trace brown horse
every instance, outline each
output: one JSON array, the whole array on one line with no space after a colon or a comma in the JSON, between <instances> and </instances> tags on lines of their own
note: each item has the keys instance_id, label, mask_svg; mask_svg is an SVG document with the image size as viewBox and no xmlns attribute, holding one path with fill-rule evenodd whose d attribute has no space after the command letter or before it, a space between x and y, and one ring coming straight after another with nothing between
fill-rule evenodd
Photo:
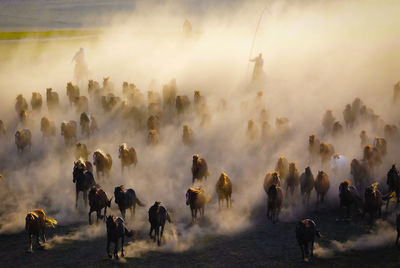
<instances>
[{"instance_id":1,"label":"brown horse","mask_svg":"<svg viewBox=\"0 0 400 268\"><path fill-rule=\"evenodd\" d=\"M96 172L97 178L100 178L100 174L101 172L104 177L104 175L108 177L109 177L109 173L111 169L112 165L112 159L110 154L106 154L102 151L98 149L93 154L93 163L96 167Z\"/></svg>"},{"instance_id":2,"label":"brown horse","mask_svg":"<svg viewBox=\"0 0 400 268\"><path fill-rule=\"evenodd\" d=\"M301 193L303 197L303 203L307 204L308 206L311 194L311 193L314 187L314 177L310 167L306 167L305 172L301 174L300 179L300 185Z\"/></svg>"},{"instance_id":3,"label":"brown horse","mask_svg":"<svg viewBox=\"0 0 400 268\"><path fill-rule=\"evenodd\" d=\"M285 179L287 176L289 172L289 164L286 158L284 157L280 157L277 162L275 169L275 171L277 171L278 172L281 179Z\"/></svg>"},{"instance_id":4,"label":"brown horse","mask_svg":"<svg viewBox=\"0 0 400 268\"><path fill-rule=\"evenodd\" d=\"M61 134L64 138L65 145L67 146L75 144L77 140L77 125L76 121L72 120L71 120L68 122L65 121L61 123Z\"/></svg>"},{"instance_id":5,"label":"brown horse","mask_svg":"<svg viewBox=\"0 0 400 268\"><path fill-rule=\"evenodd\" d=\"M77 143L75 147L75 158L78 159L82 158L83 160L87 161L89 156L89 152L87 148L86 144L81 143Z\"/></svg>"},{"instance_id":6,"label":"brown horse","mask_svg":"<svg viewBox=\"0 0 400 268\"><path fill-rule=\"evenodd\" d=\"M80 96L80 90L78 86L72 84L72 82L68 82L67 85L66 89L66 93L68 97L70 104L72 105L73 101L74 103L75 98L79 98Z\"/></svg>"},{"instance_id":7,"label":"brown horse","mask_svg":"<svg viewBox=\"0 0 400 268\"><path fill-rule=\"evenodd\" d=\"M161 123L159 116L155 115L152 115L148 118L147 123L147 129L150 130L155 130L160 133Z\"/></svg>"},{"instance_id":8,"label":"brown horse","mask_svg":"<svg viewBox=\"0 0 400 268\"><path fill-rule=\"evenodd\" d=\"M198 154L194 154L196 155L193 155L193 161L191 170L192 172L192 184L197 178L197 180L202 181L203 177L204 178L207 180L208 175L209 175L207 162L206 161L204 158L200 158Z\"/></svg>"},{"instance_id":9,"label":"brown horse","mask_svg":"<svg viewBox=\"0 0 400 268\"><path fill-rule=\"evenodd\" d=\"M326 165L330 161L332 156L334 155L335 151L333 145L322 142L320 145L320 151L319 151L321 162L322 165Z\"/></svg>"},{"instance_id":10,"label":"brown horse","mask_svg":"<svg viewBox=\"0 0 400 268\"><path fill-rule=\"evenodd\" d=\"M148 145L153 145L153 146L158 144L159 142L159 135L157 131L155 130L149 130L148 132L147 139L146 141Z\"/></svg>"},{"instance_id":11,"label":"brown horse","mask_svg":"<svg viewBox=\"0 0 400 268\"><path fill-rule=\"evenodd\" d=\"M15 109L17 113L18 114L19 114L23 111L28 109L28 104L26 100L23 96L24 95L20 94L16 97Z\"/></svg>"},{"instance_id":12,"label":"brown horse","mask_svg":"<svg viewBox=\"0 0 400 268\"><path fill-rule=\"evenodd\" d=\"M281 186L281 181L278 172L271 172L267 173L264 179L264 185L263 183L264 191L267 193L270 186L274 184Z\"/></svg>"},{"instance_id":13,"label":"brown horse","mask_svg":"<svg viewBox=\"0 0 400 268\"><path fill-rule=\"evenodd\" d=\"M80 121L81 133L82 135L86 135L88 138L90 135L90 121L89 116L85 113L87 112L82 112L80 116Z\"/></svg>"},{"instance_id":14,"label":"brown horse","mask_svg":"<svg viewBox=\"0 0 400 268\"><path fill-rule=\"evenodd\" d=\"M186 112L190 106L190 101L188 97L188 96L183 95L185 96L177 96L176 99L176 103L175 101L176 108L178 115L182 114Z\"/></svg>"},{"instance_id":15,"label":"brown horse","mask_svg":"<svg viewBox=\"0 0 400 268\"><path fill-rule=\"evenodd\" d=\"M206 203L207 203L207 199L202 189L197 189L190 187L186 193L186 205L190 206L192 218L192 223L196 223L197 221L197 214L198 210L200 212L200 216L203 216Z\"/></svg>"},{"instance_id":16,"label":"brown horse","mask_svg":"<svg viewBox=\"0 0 400 268\"><path fill-rule=\"evenodd\" d=\"M135 168L138 162L136 150L132 147L128 148L126 144L124 143L119 146L119 157L121 160L121 171L123 174L124 167L128 167L129 168L132 164Z\"/></svg>"},{"instance_id":17,"label":"brown horse","mask_svg":"<svg viewBox=\"0 0 400 268\"><path fill-rule=\"evenodd\" d=\"M109 200L107 194L100 188L93 187L89 192L88 196L90 209L88 216L89 216L89 224L92 224L91 219L91 214L92 212L96 212L97 216L97 223L99 219L105 219L106 215L107 207L111 207L112 196ZM101 215L101 211L104 207L104 215L105 216Z\"/></svg>"},{"instance_id":18,"label":"brown horse","mask_svg":"<svg viewBox=\"0 0 400 268\"><path fill-rule=\"evenodd\" d=\"M37 209L31 212L30 212L26 215L25 222L25 229L28 235L28 237L29 247L28 252L32 252L32 235L33 235L37 236L36 237L37 244L40 248L41 246L39 239L39 235L41 231L43 243L44 242L46 242L45 232L45 228L46 226L50 226L54 228L57 223L58 222L54 219L46 216L44 211L42 210L44 209Z\"/></svg>"},{"instance_id":19,"label":"brown horse","mask_svg":"<svg viewBox=\"0 0 400 268\"><path fill-rule=\"evenodd\" d=\"M193 144L193 132L191 128L187 125L184 125L183 128L182 141L184 145L188 146L192 146Z\"/></svg>"},{"instance_id":20,"label":"brown horse","mask_svg":"<svg viewBox=\"0 0 400 268\"><path fill-rule=\"evenodd\" d=\"M56 126L54 122L54 121L49 120L45 115L41 120L41 131L44 138L46 138L55 137L56 133Z\"/></svg>"},{"instance_id":21,"label":"brown horse","mask_svg":"<svg viewBox=\"0 0 400 268\"><path fill-rule=\"evenodd\" d=\"M380 191L379 191L377 187L378 183L374 183L365 189L364 201L365 199L364 206L362 217L363 218L367 212L370 215L369 224L372 225L375 219L377 213L380 217L381 215L381 207L383 204L382 195Z\"/></svg>"},{"instance_id":22,"label":"brown horse","mask_svg":"<svg viewBox=\"0 0 400 268\"><path fill-rule=\"evenodd\" d=\"M395 192L397 199L397 203L400 203L400 175L398 169L397 169L395 164L393 164L392 167L387 174L387 184L389 187L390 194L393 194L391 193ZM390 197L388 199L386 207L388 207Z\"/></svg>"},{"instance_id":23,"label":"brown horse","mask_svg":"<svg viewBox=\"0 0 400 268\"><path fill-rule=\"evenodd\" d=\"M317 193L317 206L320 202L322 203L324 202L324 198L330 187L330 184L328 174L323 171L319 171L314 183L314 187Z\"/></svg>"},{"instance_id":24,"label":"brown horse","mask_svg":"<svg viewBox=\"0 0 400 268\"><path fill-rule=\"evenodd\" d=\"M313 134L309 136L308 149L310 160L311 161L312 161L319 155L320 147L320 140L316 138L316 136L317 135Z\"/></svg>"},{"instance_id":25,"label":"brown horse","mask_svg":"<svg viewBox=\"0 0 400 268\"><path fill-rule=\"evenodd\" d=\"M24 129L22 130L18 130L15 135L15 143L17 147L18 153L20 153L22 154L26 146L27 147L28 147L30 151L32 145L31 138L32 140L32 135L29 129Z\"/></svg>"},{"instance_id":26,"label":"brown horse","mask_svg":"<svg viewBox=\"0 0 400 268\"><path fill-rule=\"evenodd\" d=\"M227 204L227 208L231 207L232 199L231 201L232 189L232 183L229 177L223 172L222 172L216 184L216 190L218 197L219 208L221 209L221 205L222 205L224 199L225 199Z\"/></svg>"},{"instance_id":27,"label":"brown horse","mask_svg":"<svg viewBox=\"0 0 400 268\"><path fill-rule=\"evenodd\" d=\"M32 110L36 112L41 112L42 104L42 97L40 93L36 92L32 92L31 103Z\"/></svg>"},{"instance_id":28,"label":"brown horse","mask_svg":"<svg viewBox=\"0 0 400 268\"><path fill-rule=\"evenodd\" d=\"M366 161L361 160L353 159L351 163L351 174L353 178L353 180L357 189L365 189L370 182L370 174L368 166L366 162Z\"/></svg>"},{"instance_id":29,"label":"brown horse","mask_svg":"<svg viewBox=\"0 0 400 268\"><path fill-rule=\"evenodd\" d=\"M52 88L47 88L46 91L46 98L47 106L49 111L52 111L58 107L59 103L59 96L57 92L54 92Z\"/></svg>"},{"instance_id":30,"label":"brown horse","mask_svg":"<svg viewBox=\"0 0 400 268\"><path fill-rule=\"evenodd\" d=\"M300 183L299 175L298 171L296 167L296 163L295 162L291 162L289 165L289 172L286 178L285 179L286 193L284 194L288 195L288 190L290 190L291 197L292 196L293 196Z\"/></svg>"},{"instance_id":31,"label":"brown horse","mask_svg":"<svg viewBox=\"0 0 400 268\"><path fill-rule=\"evenodd\" d=\"M284 196L283 193L282 189L277 185L276 184L272 184L269 188L267 193L268 199L268 203L267 218L273 222L274 223L278 222L279 218L279 215L283 201Z\"/></svg>"}]
</instances>

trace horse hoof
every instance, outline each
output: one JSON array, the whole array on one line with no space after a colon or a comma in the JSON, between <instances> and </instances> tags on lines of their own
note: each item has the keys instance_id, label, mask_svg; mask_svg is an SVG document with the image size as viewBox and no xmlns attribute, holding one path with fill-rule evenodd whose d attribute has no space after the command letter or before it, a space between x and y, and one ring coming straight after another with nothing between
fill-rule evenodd
<instances>
[{"instance_id":1,"label":"horse hoof","mask_svg":"<svg viewBox=\"0 0 400 268\"><path fill-rule=\"evenodd\" d=\"M28 253L33 253L33 250L31 249L29 249L25 252Z\"/></svg>"}]
</instances>

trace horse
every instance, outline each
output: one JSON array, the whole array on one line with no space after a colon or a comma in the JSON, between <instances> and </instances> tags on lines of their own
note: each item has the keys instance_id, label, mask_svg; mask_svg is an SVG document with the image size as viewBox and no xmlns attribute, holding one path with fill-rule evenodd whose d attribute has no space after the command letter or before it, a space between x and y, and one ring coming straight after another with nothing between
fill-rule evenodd
<instances>
[{"instance_id":1,"label":"horse","mask_svg":"<svg viewBox=\"0 0 400 268\"><path fill-rule=\"evenodd\" d=\"M164 206L161 205L161 202L157 201L156 201L153 206L149 209L148 213L149 217L150 229L149 236L154 239L155 242L157 240L158 247L159 246L161 245L161 241L163 234L164 228L166 221L171 222L170 216ZM152 233L154 229L155 234L153 238L152 234Z\"/></svg>"},{"instance_id":2,"label":"horse","mask_svg":"<svg viewBox=\"0 0 400 268\"><path fill-rule=\"evenodd\" d=\"M148 118L147 123L147 130L157 130L155 131L160 132L161 124L160 117L157 115L152 115Z\"/></svg>"},{"instance_id":3,"label":"horse","mask_svg":"<svg viewBox=\"0 0 400 268\"><path fill-rule=\"evenodd\" d=\"M381 215L381 207L383 204L382 195L380 191L379 191L377 187L378 183L374 183L365 189L364 200L365 200L364 204L364 207L362 215L363 219L366 213L370 214L369 224L372 225L374 221L377 212L380 217Z\"/></svg>"},{"instance_id":4,"label":"horse","mask_svg":"<svg viewBox=\"0 0 400 268\"><path fill-rule=\"evenodd\" d=\"M31 142L32 136L31 131L28 129L24 129L22 130L18 130L15 135L15 143L17 147L18 153L20 153L22 154L26 146L27 147L28 147L30 151L32 144L32 140Z\"/></svg>"},{"instance_id":5,"label":"horse","mask_svg":"<svg viewBox=\"0 0 400 268\"><path fill-rule=\"evenodd\" d=\"M66 93L68 97L70 104L72 105L73 101L74 103L75 98L80 97L80 90L78 86L72 84L72 82L68 82L67 85L66 89Z\"/></svg>"},{"instance_id":6,"label":"horse","mask_svg":"<svg viewBox=\"0 0 400 268\"><path fill-rule=\"evenodd\" d=\"M93 154L93 163L96 167L96 172L97 178L100 178L100 173L109 177L109 173L111 169L112 165L112 159L110 154L106 154L100 150L98 148Z\"/></svg>"},{"instance_id":7,"label":"horse","mask_svg":"<svg viewBox=\"0 0 400 268\"><path fill-rule=\"evenodd\" d=\"M322 142L320 145L320 151L319 151L321 162L322 165L326 165L326 163L330 161L332 156L334 155L335 151L333 145Z\"/></svg>"},{"instance_id":8,"label":"horse","mask_svg":"<svg viewBox=\"0 0 400 268\"><path fill-rule=\"evenodd\" d=\"M89 153L86 144L81 143L77 143L75 147L75 158L78 159L82 158L83 160L87 161L89 156Z\"/></svg>"},{"instance_id":9,"label":"horse","mask_svg":"<svg viewBox=\"0 0 400 268\"><path fill-rule=\"evenodd\" d=\"M339 189L340 208L345 207L346 207L347 211L347 215L348 219L350 216L350 212L351 206L355 205L355 207L358 212L359 207L362 202L362 200L356 187L350 184L350 181L346 180L340 184Z\"/></svg>"},{"instance_id":10,"label":"horse","mask_svg":"<svg viewBox=\"0 0 400 268\"><path fill-rule=\"evenodd\" d=\"M147 139L146 141L148 145L157 145L159 142L159 135L157 131L155 130L149 130L147 135Z\"/></svg>"},{"instance_id":11,"label":"horse","mask_svg":"<svg viewBox=\"0 0 400 268\"><path fill-rule=\"evenodd\" d=\"M363 189L369 185L370 181L370 174L368 166L365 161L354 159L353 159L351 163L351 174L353 178L355 185L356 189Z\"/></svg>"},{"instance_id":12,"label":"horse","mask_svg":"<svg viewBox=\"0 0 400 268\"><path fill-rule=\"evenodd\" d=\"M61 123L61 135L64 136L64 141L66 146L74 144L77 140L77 125L76 121L72 120L71 120L68 122L65 121Z\"/></svg>"},{"instance_id":13,"label":"horse","mask_svg":"<svg viewBox=\"0 0 400 268\"><path fill-rule=\"evenodd\" d=\"M193 185L196 179L200 181L204 178L207 180L208 175L209 175L207 163L205 159L204 158L200 158L198 154L194 154L196 155L193 155L193 161L191 170L192 172L192 181Z\"/></svg>"},{"instance_id":14,"label":"horse","mask_svg":"<svg viewBox=\"0 0 400 268\"><path fill-rule=\"evenodd\" d=\"M124 240L125 236L134 238L135 240L136 232L134 231L130 231L125 227L123 219L119 217L115 217L111 215L107 217L106 221L107 235L107 249L106 247L107 254L109 258L112 258L112 256L109 252L109 250L111 242L115 244L114 250L114 254L113 254L115 259L118 259L118 242L120 238L121 240L121 257L124 257Z\"/></svg>"},{"instance_id":15,"label":"horse","mask_svg":"<svg viewBox=\"0 0 400 268\"><path fill-rule=\"evenodd\" d=\"M218 197L219 208L221 209L221 204L222 204L224 199L225 199L227 204L227 208L231 208L232 199L231 201L232 189L232 183L229 177L223 172L222 172L216 184L216 190Z\"/></svg>"},{"instance_id":16,"label":"horse","mask_svg":"<svg viewBox=\"0 0 400 268\"><path fill-rule=\"evenodd\" d=\"M23 96L24 95L20 94L16 97L15 109L17 113L18 114L19 114L23 111L28 109L28 104L26 100Z\"/></svg>"},{"instance_id":17,"label":"horse","mask_svg":"<svg viewBox=\"0 0 400 268\"><path fill-rule=\"evenodd\" d=\"M200 212L200 216L203 216L206 203L207 203L207 199L202 189L197 189L190 187L186 193L186 206L190 206L192 218L192 223L198 222L197 221L197 214L198 210Z\"/></svg>"},{"instance_id":18,"label":"horse","mask_svg":"<svg viewBox=\"0 0 400 268\"><path fill-rule=\"evenodd\" d=\"M320 140L316 138L316 136L317 135L313 134L309 136L308 149L310 161L311 162L318 156L320 148Z\"/></svg>"},{"instance_id":19,"label":"horse","mask_svg":"<svg viewBox=\"0 0 400 268\"><path fill-rule=\"evenodd\" d=\"M315 236L316 236L320 238L322 237L320 233L317 229L315 222L309 219L305 219L300 221L296 224L296 238L301 250L302 256L303 261L305 261L305 257L309 255L311 259L313 257L314 244ZM309 252L309 244L311 249Z\"/></svg>"},{"instance_id":20,"label":"horse","mask_svg":"<svg viewBox=\"0 0 400 268\"><path fill-rule=\"evenodd\" d=\"M175 103L178 116L186 112L190 106L190 101L188 97L189 96L184 95L182 96L176 96L176 100Z\"/></svg>"},{"instance_id":21,"label":"horse","mask_svg":"<svg viewBox=\"0 0 400 268\"><path fill-rule=\"evenodd\" d=\"M80 114L80 120L81 134L84 135L86 134L88 138L90 134L90 120L88 115L84 112Z\"/></svg>"},{"instance_id":22,"label":"horse","mask_svg":"<svg viewBox=\"0 0 400 268\"><path fill-rule=\"evenodd\" d=\"M47 88L46 91L46 100L47 106L49 111L53 111L54 109L58 107L59 103L59 96L57 92L53 91L53 89L51 88Z\"/></svg>"},{"instance_id":23,"label":"horse","mask_svg":"<svg viewBox=\"0 0 400 268\"><path fill-rule=\"evenodd\" d=\"M40 93L36 92L32 92L31 103L32 110L40 113L41 112L42 104L42 97Z\"/></svg>"},{"instance_id":24,"label":"horse","mask_svg":"<svg viewBox=\"0 0 400 268\"><path fill-rule=\"evenodd\" d=\"M43 243L44 242L46 242L45 232L45 228L46 226L50 226L54 228L57 223L58 222L54 219L46 216L44 210L42 209L37 209L31 212L30 212L26 215L25 222L25 229L28 235L28 237L29 247L28 252L32 252L32 235L33 235L37 236L36 237L37 244L40 248L41 246L39 239L39 235L41 231Z\"/></svg>"},{"instance_id":25,"label":"horse","mask_svg":"<svg viewBox=\"0 0 400 268\"><path fill-rule=\"evenodd\" d=\"M387 184L389 187L390 194L394 192L396 193L397 203L400 203L400 177L399 172L396 167L397 166L393 164L392 167L387 174ZM388 199L386 207L388 207L389 201L389 199Z\"/></svg>"},{"instance_id":26,"label":"horse","mask_svg":"<svg viewBox=\"0 0 400 268\"><path fill-rule=\"evenodd\" d=\"M277 162L275 169L276 172L278 172L281 179L286 179L287 176L289 172L289 164L286 158L284 157L280 157Z\"/></svg>"},{"instance_id":27,"label":"horse","mask_svg":"<svg viewBox=\"0 0 400 268\"><path fill-rule=\"evenodd\" d=\"M305 170L305 172L301 174L300 179L300 186L301 194L303 197L303 203L309 204L311 193L314 187L314 177L310 167L306 167Z\"/></svg>"},{"instance_id":28,"label":"horse","mask_svg":"<svg viewBox=\"0 0 400 268\"><path fill-rule=\"evenodd\" d=\"M269 188L267 193L268 199L268 203L267 218L273 222L274 223L278 222L279 218L279 215L283 201L284 195L282 190L278 185L274 184L272 184Z\"/></svg>"},{"instance_id":29,"label":"horse","mask_svg":"<svg viewBox=\"0 0 400 268\"><path fill-rule=\"evenodd\" d=\"M129 168L132 164L135 168L138 162L137 155L135 148L133 147L128 148L126 144L124 143L119 146L119 157L121 160L121 173L123 173L124 167L128 167Z\"/></svg>"},{"instance_id":30,"label":"horse","mask_svg":"<svg viewBox=\"0 0 400 268\"><path fill-rule=\"evenodd\" d=\"M44 138L46 138L55 137L56 133L56 126L54 122L54 121L49 120L45 115L41 120L41 131Z\"/></svg>"},{"instance_id":31,"label":"horse","mask_svg":"<svg viewBox=\"0 0 400 268\"><path fill-rule=\"evenodd\" d=\"M89 189L95 185L95 181L92 172L93 170L92 165L89 161L85 161L81 159L78 159L80 160L74 162L73 175L73 181L76 185L76 209L78 206L78 200L79 192L82 191L83 193L83 198L85 205L86 208L87 204L87 193Z\"/></svg>"},{"instance_id":32,"label":"horse","mask_svg":"<svg viewBox=\"0 0 400 268\"><path fill-rule=\"evenodd\" d=\"M184 125L183 128L182 141L184 145L188 146L192 146L193 144L193 132L191 128L187 125Z\"/></svg>"},{"instance_id":33,"label":"horse","mask_svg":"<svg viewBox=\"0 0 400 268\"><path fill-rule=\"evenodd\" d=\"M286 178L285 177L286 195L288 195L288 191L290 190L291 197L292 196L293 196L296 189L298 188L299 184L300 184L298 171L296 167L296 163L295 162L291 162L289 165L289 172Z\"/></svg>"},{"instance_id":34,"label":"horse","mask_svg":"<svg viewBox=\"0 0 400 268\"><path fill-rule=\"evenodd\" d=\"M400 214L397 214L396 219L396 227L397 233L396 244L395 242L396 246L398 246L398 242L400 237Z\"/></svg>"},{"instance_id":35,"label":"horse","mask_svg":"<svg viewBox=\"0 0 400 268\"><path fill-rule=\"evenodd\" d=\"M281 186L281 181L278 172L271 172L267 173L264 179L264 182L263 187L265 192L267 193L269 188L272 184L278 184L276 185Z\"/></svg>"},{"instance_id":36,"label":"horse","mask_svg":"<svg viewBox=\"0 0 400 268\"><path fill-rule=\"evenodd\" d=\"M126 209L130 209L131 211L131 217L134 218L135 216L136 205L142 206L143 208L144 204L138 199L135 192L133 189L129 189L125 191L125 189L124 185L122 185L114 188L116 189L114 189L115 202L118 206L123 218L125 219L126 212L125 214Z\"/></svg>"},{"instance_id":37,"label":"horse","mask_svg":"<svg viewBox=\"0 0 400 268\"><path fill-rule=\"evenodd\" d=\"M88 216L89 216L89 222L90 226L92 224L91 219L91 214L92 212L96 212L97 216L97 223L99 219L105 219L106 215L107 207L111 207L112 196L109 200L106 194L102 189L97 187L93 187L89 192L88 196L89 200L89 204L90 208ZM101 209L103 209L104 207L104 215L105 216L101 215Z\"/></svg>"},{"instance_id":38,"label":"horse","mask_svg":"<svg viewBox=\"0 0 400 268\"><path fill-rule=\"evenodd\" d=\"M319 171L314 183L314 187L317 193L317 206L320 202L322 203L324 202L324 198L330 187L330 184L328 174L323 171Z\"/></svg>"}]
</instances>

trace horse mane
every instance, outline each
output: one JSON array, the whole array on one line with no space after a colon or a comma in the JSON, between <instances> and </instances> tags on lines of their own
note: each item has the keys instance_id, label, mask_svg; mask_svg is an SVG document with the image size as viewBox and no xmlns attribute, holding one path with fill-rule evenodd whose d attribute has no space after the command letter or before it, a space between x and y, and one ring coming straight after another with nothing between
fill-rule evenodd
<instances>
[{"instance_id":1,"label":"horse mane","mask_svg":"<svg viewBox=\"0 0 400 268\"><path fill-rule=\"evenodd\" d=\"M187 190L193 193L199 194L203 192L204 191L200 188L198 189L191 187Z\"/></svg>"},{"instance_id":2,"label":"horse mane","mask_svg":"<svg viewBox=\"0 0 400 268\"><path fill-rule=\"evenodd\" d=\"M347 183L345 184L350 185L352 183L348 180L344 180L343 183Z\"/></svg>"}]
</instances>

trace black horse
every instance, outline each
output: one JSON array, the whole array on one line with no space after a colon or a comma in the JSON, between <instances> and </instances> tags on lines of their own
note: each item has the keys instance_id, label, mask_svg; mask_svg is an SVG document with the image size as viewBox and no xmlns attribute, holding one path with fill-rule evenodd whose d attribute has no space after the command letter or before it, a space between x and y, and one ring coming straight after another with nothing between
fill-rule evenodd
<instances>
[{"instance_id":1,"label":"black horse","mask_svg":"<svg viewBox=\"0 0 400 268\"><path fill-rule=\"evenodd\" d=\"M130 209L131 211L131 215L134 219L135 213L136 205L142 206L143 208L144 204L137 198L135 191L133 189L129 189L125 191L124 186L125 185L122 185L118 187L115 187L114 193L115 199L115 203L119 205L118 206L121 212L123 218L125 219L126 212L125 214L126 209Z\"/></svg>"},{"instance_id":2,"label":"black horse","mask_svg":"<svg viewBox=\"0 0 400 268\"><path fill-rule=\"evenodd\" d=\"M397 199L397 203L400 203L400 177L399 172L396 167L396 165L392 165L392 167L387 174L387 184L389 187L389 191L390 191L389 195L391 196L391 195L394 191L396 194ZM387 207L389 203L389 199L391 198L384 198L388 200L386 208Z\"/></svg>"},{"instance_id":3,"label":"black horse","mask_svg":"<svg viewBox=\"0 0 400 268\"><path fill-rule=\"evenodd\" d=\"M148 212L149 216L149 221L151 225L150 227L150 231L149 235L154 241L158 240L157 241L158 246L160 246L165 224L167 220L171 223L171 220L167 211L161 204L161 202L156 201L152 207L151 206ZM154 229L155 233L155 235L153 238L152 233Z\"/></svg>"},{"instance_id":4,"label":"black horse","mask_svg":"<svg viewBox=\"0 0 400 268\"><path fill-rule=\"evenodd\" d=\"M79 192L82 191L83 193L83 197L85 205L85 207L87 206L88 190L96 184L92 172L90 171L91 167L90 161L89 163L87 160L86 164L83 160L79 160L75 162L74 161L73 177L73 181L76 185L76 209L78 205L78 200Z\"/></svg>"},{"instance_id":5,"label":"black horse","mask_svg":"<svg viewBox=\"0 0 400 268\"><path fill-rule=\"evenodd\" d=\"M351 186L349 181L346 180L340 184L339 188L340 208L345 207L346 207L347 211L347 218L351 217L350 216L350 210L353 205L358 212L360 210L359 209L362 204L362 199L356 187L352 185Z\"/></svg>"},{"instance_id":6,"label":"black horse","mask_svg":"<svg viewBox=\"0 0 400 268\"><path fill-rule=\"evenodd\" d=\"M124 257L124 248L123 250L125 236L129 237L133 237L134 240L135 238L135 231L128 231L124 224L124 220L118 217L114 218L116 217L112 216L107 216L106 224L107 230L107 253L109 258L112 258L112 256L109 252L110 242L114 243L115 247L114 250L114 254L113 254L115 259L118 259L118 241L121 237L121 257Z\"/></svg>"},{"instance_id":7,"label":"black horse","mask_svg":"<svg viewBox=\"0 0 400 268\"><path fill-rule=\"evenodd\" d=\"M298 222L296 226L296 237L301 250L303 262L305 259L305 257L309 255L311 259L313 257L313 253L315 236L319 237L320 239L321 235L320 232L317 230L315 222L309 219L305 219ZM309 251L309 244L311 247L311 251Z\"/></svg>"}]
</instances>

